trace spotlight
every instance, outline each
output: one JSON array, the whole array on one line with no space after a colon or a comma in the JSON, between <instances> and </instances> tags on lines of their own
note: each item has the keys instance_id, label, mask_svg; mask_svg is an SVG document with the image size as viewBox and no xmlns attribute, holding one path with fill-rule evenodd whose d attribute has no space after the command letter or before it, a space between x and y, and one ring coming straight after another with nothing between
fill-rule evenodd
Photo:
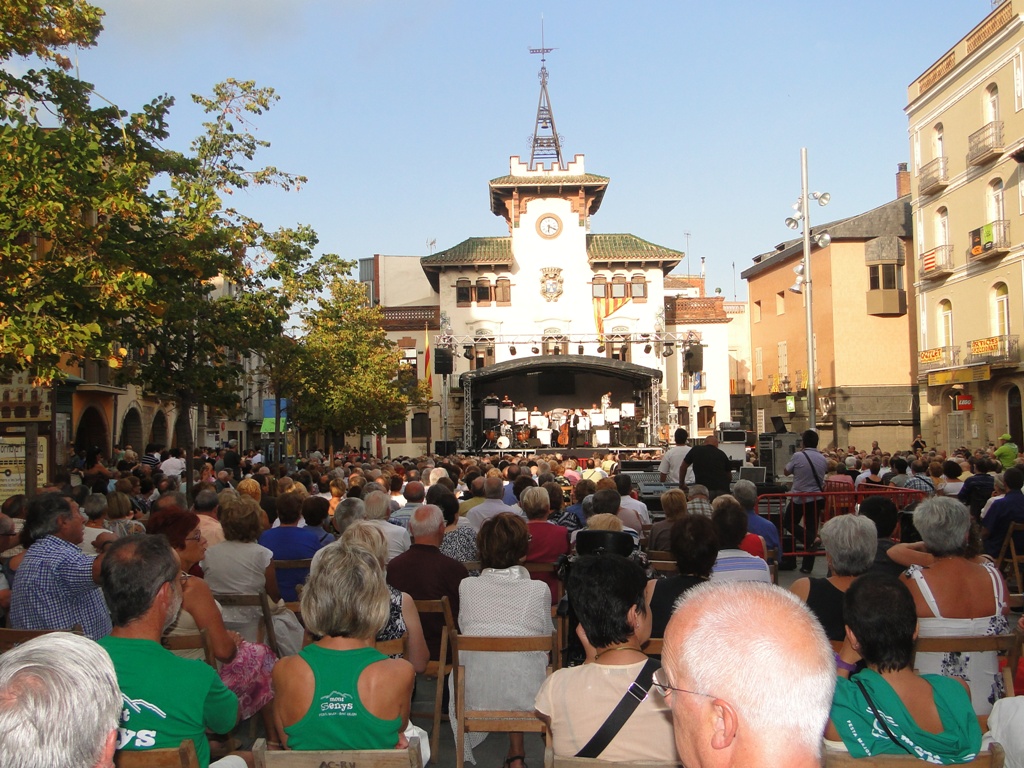
<instances>
[{"instance_id":1,"label":"spotlight","mask_svg":"<svg viewBox=\"0 0 1024 768\"><path fill-rule=\"evenodd\" d=\"M629 348L627 344L623 344L620 348L620 358L624 360L627 357Z\"/></svg>"},{"instance_id":2,"label":"spotlight","mask_svg":"<svg viewBox=\"0 0 1024 768\"><path fill-rule=\"evenodd\" d=\"M798 277L795 283L788 290L796 294L802 294L803 277Z\"/></svg>"},{"instance_id":3,"label":"spotlight","mask_svg":"<svg viewBox=\"0 0 1024 768\"><path fill-rule=\"evenodd\" d=\"M662 352L663 357L671 357L674 353L674 342L667 342Z\"/></svg>"},{"instance_id":4,"label":"spotlight","mask_svg":"<svg viewBox=\"0 0 1024 768\"><path fill-rule=\"evenodd\" d=\"M557 345L553 347L553 354L556 355L560 355L561 353L561 347Z\"/></svg>"},{"instance_id":5,"label":"spotlight","mask_svg":"<svg viewBox=\"0 0 1024 768\"><path fill-rule=\"evenodd\" d=\"M578 354L583 356L584 352L584 347L581 343L578 347Z\"/></svg>"},{"instance_id":6,"label":"spotlight","mask_svg":"<svg viewBox=\"0 0 1024 768\"><path fill-rule=\"evenodd\" d=\"M810 196L818 201L819 206L826 206L830 201L830 194L826 192L825 193L813 192Z\"/></svg>"},{"instance_id":7,"label":"spotlight","mask_svg":"<svg viewBox=\"0 0 1024 768\"><path fill-rule=\"evenodd\" d=\"M512 344L509 348L509 352L511 356L515 356L517 353L516 347Z\"/></svg>"},{"instance_id":8,"label":"spotlight","mask_svg":"<svg viewBox=\"0 0 1024 768\"><path fill-rule=\"evenodd\" d=\"M785 219L785 223L787 227L793 230L798 229L799 225L797 218L789 217Z\"/></svg>"},{"instance_id":9,"label":"spotlight","mask_svg":"<svg viewBox=\"0 0 1024 768\"><path fill-rule=\"evenodd\" d=\"M531 352L536 355L537 354L539 354L540 350L536 345L531 348Z\"/></svg>"},{"instance_id":10,"label":"spotlight","mask_svg":"<svg viewBox=\"0 0 1024 768\"><path fill-rule=\"evenodd\" d=\"M644 353L649 355L652 350L652 345L648 343L649 344L646 344L644 348Z\"/></svg>"},{"instance_id":11,"label":"spotlight","mask_svg":"<svg viewBox=\"0 0 1024 768\"><path fill-rule=\"evenodd\" d=\"M597 350L596 350L598 354L602 354L605 352L606 348L604 344L600 344L597 348Z\"/></svg>"},{"instance_id":12,"label":"spotlight","mask_svg":"<svg viewBox=\"0 0 1024 768\"><path fill-rule=\"evenodd\" d=\"M831 243L832 239L830 235L826 232L815 236L814 241L818 247L823 248L827 247Z\"/></svg>"},{"instance_id":13,"label":"spotlight","mask_svg":"<svg viewBox=\"0 0 1024 768\"><path fill-rule=\"evenodd\" d=\"M464 348L463 357L468 360L473 360L474 358L473 347L470 345L465 345Z\"/></svg>"}]
</instances>

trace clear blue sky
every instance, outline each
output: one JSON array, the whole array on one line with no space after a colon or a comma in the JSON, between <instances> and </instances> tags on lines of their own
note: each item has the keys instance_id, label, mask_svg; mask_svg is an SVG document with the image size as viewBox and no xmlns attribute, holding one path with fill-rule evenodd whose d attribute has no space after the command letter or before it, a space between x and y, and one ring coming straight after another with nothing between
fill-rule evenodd
<instances>
[{"instance_id":1,"label":"clear blue sky","mask_svg":"<svg viewBox=\"0 0 1024 768\"><path fill-rule=\"evenodd\" d=\"M677 271L699 271L699 257L707 258L708 291L718 287L731 299L735 281L740 298L747 294L738 274L760 253L793 235L782 223L800 190L799 147L809 147L810 187L832 193L831 206L814 209L814 223L855 214L893 199L897 164L910 158L905 114L907 86L991 10L990 0L902 0L678 2L572 1L501 3L490 0L93 0L108 12L97 48L79 52L80 73L106 98L131 111L162 92L176 96L170 145L183 148L198 131L201 115L189 99L227 76L275 87L282 100L259 124L258 136L273 143L261 161L310 178L301 193L261 192L236 197L232 202L270 225L308 223L319 232L322 249L356 260L376 253L424 255L431 239L440 251L470 236L505 235L504 221L489 212L486 181L507 173L509 155L528 155L537 102L539 61L527 48L539 46L541 14L545 20L551 100L566 154L584 153L588 171L612 177L604 204L591 223L593 232L626 232L683 251L690 231L689 257Z\"/></svg>"}]
</instances>

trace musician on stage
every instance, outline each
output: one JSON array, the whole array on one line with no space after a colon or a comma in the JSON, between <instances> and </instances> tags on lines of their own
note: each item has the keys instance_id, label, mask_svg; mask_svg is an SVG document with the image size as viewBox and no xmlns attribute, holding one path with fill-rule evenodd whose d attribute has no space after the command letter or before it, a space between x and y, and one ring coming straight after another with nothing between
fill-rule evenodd
<instances>
[{"instance_id":1,"label":"musician on stage","mask_svg":"<svg viewBox=\"0 0 1024 768\"><path fill-rule=\"evenodd\" d=\"M578 417L577 428L578 432L577 437L582 437L584 445L591 442L591 422L588 414L584 409L579 409L577 412Z\"/></svg>"},{"instance_id":2,"label":"musician on stage","mask_svg":"<svg viewBox=\"0 0 1024 768\"><path fill-rule=\"evenodd\" d=\"M569 416L569 446L574 449L577 448L577 444L579 433L580 411L574 409Z\"/></svg>"},{"instance_id":3,"label":"musician on stage","mask_svg":"<svg viewBox=\"0 0 1024 768\"><path fill-rule=\"evenodd\" d=\"M608 392L601 396L601 408L602 412L607 411L611 406L611 392Z\"/></svg>"}]
</instances>

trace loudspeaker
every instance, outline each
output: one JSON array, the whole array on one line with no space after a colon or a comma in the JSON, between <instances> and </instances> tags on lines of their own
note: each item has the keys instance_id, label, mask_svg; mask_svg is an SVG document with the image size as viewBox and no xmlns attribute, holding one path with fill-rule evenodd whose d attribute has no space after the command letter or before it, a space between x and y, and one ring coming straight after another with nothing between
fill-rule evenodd
<instances>
[{"instance_id":1,"label":"loudspeaker","mask_svg":"<svg viewBox=\"0 0 1024 768\"><path fill-rule=\"evenodd\" d=\"M455 454L458 450L456 441L446 441L440 440L435 442L435 454L437 455L446 456Z\"/></svg>"},{"instance_id":2,"label":"loudspeaker","mask_svg":"<svg viewBox=\"0 0 1024 768\"><path fill-rule=\"evenodd\" d=\"M693 343L688 346L684 352L685 368L686 372L691 373L696 373L703 370L703 346L699 343Z\"/></svg>"},{"instance_id":3,"label":"loudspeaker","mask_svg":"<svg viewBox=\"0 0 1024 768\"><path fill-rule=\"evenodd\" d=\"M448 349L439 347L434 350L434 374L452 374L454 370L453 363L453 357L452 352Z\"/></svg>"},{"instance_id":4,"label":"loudspeaker","mask_svg":"<svg viewBox=\"0 0 1024 768\"><path fill-rule=\"evenodd\" d=\"M527 440L527 447L536 449L542 447L540 439L535 437L532 437Z\"/></svg>"}]
</instances>

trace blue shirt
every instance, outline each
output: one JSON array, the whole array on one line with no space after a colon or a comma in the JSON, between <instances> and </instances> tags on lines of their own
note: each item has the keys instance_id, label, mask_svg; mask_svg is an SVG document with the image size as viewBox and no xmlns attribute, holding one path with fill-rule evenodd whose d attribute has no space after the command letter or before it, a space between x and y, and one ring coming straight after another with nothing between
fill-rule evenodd
<instances>
[{"instance_id":1,"label":"blue shirt","mask_svg":"<svg viewBox=\"0 0 1024 768\"><path fill-rule=\"evenodd\" d=\"M748 522L748 532L764 537L766 544L769 549L776 548L777 556L781 557L782 553L780 541L779 532L775 525L752 510L747 510Z\"/></svg>"},{"instance_id":2,"label":"blue shirt","mask_svg":"<svg viewBox=\"0 0 1024 768\"><path fill-rule=\"evenodd\" d=\"M84 554L77 546L53 535L48 535L34 543L27 551L17 572L12 593L11 612L11 626L16 629L68 629L80 624L86 637L96 640L110 633L112 626L108 610L100 588L93 579L93 558Z\"/></svg>"},{"instance_id":3,"label":"blue shirt","mask_svg":"<svg viewBox=\"0 0 1024 768\"><path fill-rule=\"evenodd\" d=\"M275 560L287 560L310 559L323 546L316 533L309 529L290 526L281 526L266 531L259 537L259 544L271 550ZM287 602L297 601L296 585L303 584L310 570L299 568L288 568L277 571L277 579L281 597Z\"/></svg>"},{"instance_id":4,"label":"blue shirt","mask_svg":"<svg viewBox=\"0 0 1024 768\"><path fill-rule=\"evenodd\" d=\"M994 558L998 557L1010 525L1012 522L1024 523L1024 493L1020 490L1009 489L1003 498L994 501L985 517L981 521L981 526L989 533L983 541L985 552ZM1018 551L1024 549L1024 536L1018 533L1015 537ZM20 569L16 581L20 578Z\"/></svg>"}]
</instances>

